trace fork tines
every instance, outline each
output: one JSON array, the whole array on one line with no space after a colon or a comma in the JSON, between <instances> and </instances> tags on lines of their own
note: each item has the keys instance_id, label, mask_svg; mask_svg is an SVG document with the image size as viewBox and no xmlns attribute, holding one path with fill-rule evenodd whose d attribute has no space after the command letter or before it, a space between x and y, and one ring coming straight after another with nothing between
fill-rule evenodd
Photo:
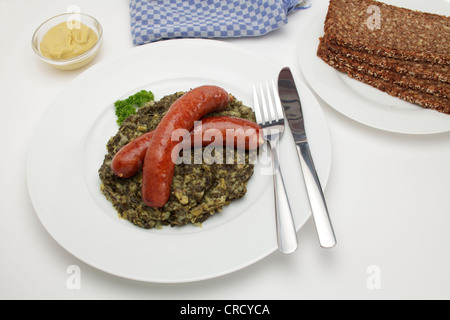
<instances>
[{"instance_id":1,"label":"fork tines","mask_svg":"<svg viewBox=\"0 0 450 320\"><path fill-rule=\"evenodd\" d=\"M284 120L284 116L277 89L272 78L270 87L269 81L265 81L265 83L261 83L258 85L253 85L253 90L255 110L255 114L257 122L261 125L265 125L272 124L272 122L276 122ZM259 95L257 94L259 89Z\"/></svg>"}]
</instances>

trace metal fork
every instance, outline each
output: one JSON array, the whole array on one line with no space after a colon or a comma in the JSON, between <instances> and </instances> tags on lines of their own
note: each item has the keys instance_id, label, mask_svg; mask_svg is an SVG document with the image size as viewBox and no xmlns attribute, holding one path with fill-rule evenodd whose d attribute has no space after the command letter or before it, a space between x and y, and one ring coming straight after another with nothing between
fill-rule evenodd
<instances>
[{"instance_id":1,"label":"metal fork","mask_svg":"<svg viewBox=\"0 0 450 320\"><path fill-rule=\"evenodd\" d=\"M277 238L279 250L284 253L292 253L297 249L298 245L297 236L289 202L286 191L282 173L279 167L278 148L278 144L279 138L284 134L284 116L280 101L274 81L271 81L272 88L269 87L269 83L253 85L253 91L255 112L257 123L263 128L263 137L270 145L272 163L276 218L277 234Z\"/></svg>"}]
</instances>

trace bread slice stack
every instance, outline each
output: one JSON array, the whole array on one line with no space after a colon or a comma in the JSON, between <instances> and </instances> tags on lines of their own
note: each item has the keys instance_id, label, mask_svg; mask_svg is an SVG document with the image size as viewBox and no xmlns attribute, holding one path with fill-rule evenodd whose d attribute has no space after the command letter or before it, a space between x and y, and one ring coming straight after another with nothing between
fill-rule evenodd
<instances>
[{"instance_id":1,"label":"bread slice stack","mask_svg":"<svg viewBox=\"0 0 450 320\"><path fill-rule=\"evenodd\" d=\"M324 35L320 39L317 55L329 65L353 78L370 85L391 95L412 103L450 115L450 17L434 14L420 12L398 7L371 0L330 0L324 28Z\"/></svg>"}]
</instances>

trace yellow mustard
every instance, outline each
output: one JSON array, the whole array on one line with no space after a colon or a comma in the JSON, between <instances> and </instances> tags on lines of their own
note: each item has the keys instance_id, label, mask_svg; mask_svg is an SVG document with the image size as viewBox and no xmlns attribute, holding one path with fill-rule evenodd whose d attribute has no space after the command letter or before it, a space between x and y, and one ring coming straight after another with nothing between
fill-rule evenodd
<instances>
[{"instance_id":1,"label":"yellow mustard","mask_svg":"<svg viewBox=\"0 0 450 320\"><path fill-rule=\"evenodd\" d=\"M74 21L68 21L59 24L50 29L44 36L40 44L40 50L42 55L48 58L56 60L67 59L77 56L89 50L96 44L98 37L94 31L83 23Z\"/></svg>"}]
</instances>

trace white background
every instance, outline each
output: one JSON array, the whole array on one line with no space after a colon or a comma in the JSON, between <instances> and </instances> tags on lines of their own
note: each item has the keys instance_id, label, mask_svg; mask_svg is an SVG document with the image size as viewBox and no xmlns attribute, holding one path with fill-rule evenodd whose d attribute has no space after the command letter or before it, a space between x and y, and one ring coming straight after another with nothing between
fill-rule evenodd
<instances>
[{"instance_id":1,"label":"white background","mask_svg":"<svg viewBox=\"0 0 450 320\"><path fill-rule=\"evenodd\" d=\"M56 243L41 225L30 201L26 181L26 161L29 144L35 129L51 102L68 83L86 69L64 72L50 68L37 58L31 48L31 36L38 25L50 17L63 12L71 5L76 5L99 20L104 27L104 44L93 64L126 51L132 47L129 23L128 0L39 0L0 0L0 106L1 110L0 205L0 298L5 299L446 299L450 298L450 132L424 136L390 133L368 127L351 120L337 112L318 98L327 119L332 139L332 168L325 194L339 244L329 251L319 247L312 219L298 232L300 247L293 255L283 255L277 252L242 270L218 278L187 284L152 284L123 279L100 271L75 258ZM301 76L297 56L298 36L308 30L307 19L327 5L326 1L313 0L313 8L289 14L289 24L270 34L259 38L225 40L285 65ZM79 265L81 272L81 288L70 290L66 284L69 274L65 272L70 265ZM372 289L367 285L372 265L380 271L380 288ZM443 0L425 1L420 9L433 11L433 4L450 10L450 3Z\"/></svg>"}]
</instances>

